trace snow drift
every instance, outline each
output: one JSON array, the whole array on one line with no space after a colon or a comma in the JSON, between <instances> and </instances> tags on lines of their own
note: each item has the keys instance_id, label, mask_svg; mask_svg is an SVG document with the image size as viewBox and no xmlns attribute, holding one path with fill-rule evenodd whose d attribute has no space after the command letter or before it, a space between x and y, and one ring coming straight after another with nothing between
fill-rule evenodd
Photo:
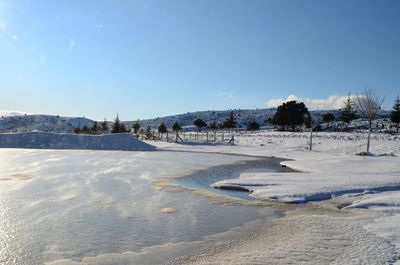
<instances>
[{"instance_id":1,"label":"snow drift","mask_svg":"<svg viewBox=\"0 0 400 265\"><path fill-rule=\"evenodd\" d=\"M96 135L97 136L89 135L61 134L38 132L25 132L27 133L4 134L0 134L0 148L21 148L44 149L77 149L100 150L111 150L134 151L152 151L156 150L156 147L143 142L129 134L118 134Z\"/></svg>"}]
</instances>

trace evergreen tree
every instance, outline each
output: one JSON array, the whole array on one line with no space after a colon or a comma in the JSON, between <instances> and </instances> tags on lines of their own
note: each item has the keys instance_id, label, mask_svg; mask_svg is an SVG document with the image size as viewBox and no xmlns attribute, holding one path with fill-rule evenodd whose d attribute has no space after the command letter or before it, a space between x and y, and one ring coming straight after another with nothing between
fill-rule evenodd
<instances>
[{"instance_id":1,"label":"evergreen tree","mask_svg":"<svg viewBox=\"0 0 400 265\"><path fill-rule=\"evenodd\" d=\"M81 128L79 124L78 127L75 128L74 131L75 134L80 134L81 132Z\"/></svg>"},{"instance_id":2,"label":"evergreen tree","mask_svg":"<svg viewBox=\"0 0 400 265\"><path fill-rule=\"evenodd\" d=\"M103 122L102 122L100 127L101 127L102 134L103 133L107 133L109 129L108 124L105 118Z\"/></svg>"},{"instance_id":3,"label":"evergreen tree","mask_svg":"<svg viewBox=\"0 0 400 265\"><path fill-rule=\"evenodd\" d=\"M145 132L145 135L147 139L151 139L154 138L153 132L151 130L150 126L148 126Z\"/></svg>"},{"instance_id":4,"label":"evergreen tree","mask_svg":"<svg viewBox=\"0 0 400 265\"><path fill-rule=\"evenodd\" d=\"M119 118L118 113L117 115L112 126L111 134L112 133L120 133L121 131L121 122Z\"/></svg>"},{"instance_id":5,"label":"evergreen tree","mask_svg":"<svg viewBox=\"0 0 400 265\"><path fill-rule=\"evenodd\" d=\"M327 113L323 114L322 118L324 122L330 122L335 120L335 116L331 113Z\"/></svg>"},{"instance_id":6,"label":"evergreen tree","mask_svg":"<svg viewBox=\"0 0 400 265\"><path fill-rule=\"evenodd\" d=\"M237 122L233 112L230 112L229 116L223 123L223 127L227 129L232 129L236 128L237 124Z\"/></svg>"},{"instance_id":7,"label":"evergreen tree","mask_svg":"<svg viewBox=\"0 0 400 265\"><path fill-rule=\"evenodd\" d=\"M260 125L255 121L253 121L249 123L246 130L249 131L256 131L260 129Z\"/></svg>"},{"instance_id":8,"label":"evergreen tree","mask_svg":"<svg viewBox=\"0 0 400 265\"><path fill-rule=\"evenodd\" d=\"M349 122L355 119L356 119L356 111L354 107L354 105L351 99L351 95L349 93L348 97L344 103L344 109L343 107L340 111L340 120L346 123L351 123Z\"/></svg>"},{"instance_id":9,"label":"evergreen tree","mask_svg":"<svg viewBox=\"0 0 400 265\"><path fill-rule=\"evenodd\" d=\"M134 130L134 134L138 134L139 130L140 130L141 126L139 122L139 120L137 120L132 126L132 127Z\"/></svg>"},{"instance_id":10,"label":"evergreen tree","mask_svg":"<svg viewBox=\"0 0 400 265\"><path fill-rule=\"evenodd\" d=\"M125 133L129 132L126 128L125 124L122 122L121 121L120 130L119 128L119 133Z\"/></svg>"},{"instance_id":11,"label":"evergreen tree","mask_svg":"<svg viewBox=\"0 0 400 265\"><path fill-rule=\"evenodd\" d=\"M313 120L311 114L309 114L309 113L305 115L304 118L304 124L306 128L312 128Z\"/></svg>"},{"instance_id":12,"label":"evergreen tree","mask_svg":"<svg viewBox=\"0 0 400 265\"><path fill-rule=\"evenodd\" d=\"M86 125L84 125L81 130L81 133L84 134L90 134L90 128Z\"/></svg>"},{"instance_id":13,"label":"evergreen tree","mask_svg":"<svg viewBox=\"0 0 400 265\"><path fill-rule=\"evenodd\" d=\"M162 134L169 132L168 131L164 123L163 122L159 125L158 130L158 132Z\"/></svg>"},{"instance_id":14,"label":"evergreen tree","mask_svg":"<svg viewBox=\"0 0 400 265\"><path fill-rule=\"evenodd\" d=\"M304 122L304 116L309 113L308 109L307 108L303 102L289 101L288 102L281 104L283 105L278 106L277 110L272 120L272 124L282 126L286 126L286 130L290 127L294 132L296 126L302 125Z\"/></svg>"},{"instance_id":15,"label":"evergreen tree","mask_svg":"<svg viewBox=\"0 0 400 265\"><path fill-rule=\"evenodd\" d=\"M217 128L217 125L215 120L208 125L209 129L213 130L214 132Z\"/></svg>"},{"instance_id":16,"label":"evergreen tree","mask_svg":"<svg viewBox=\"0 0 400 265\"><path fill-rule=\"evenodd\" d=\"M172 127L173 131L177 133L178 132L182 130L182 127L178 124L180 123L175 122Z\"/></svg>"},{"instance_id":17,"label":"evergreen tree","mask_svg":"<svg viewBox=\"0 0 400 265\"><path fill-rule=\"evenodd\" d=\"M91 134L97 134L99 132L100 128L98 125L97 121L95 121L93 125L90 130L91 130Z\"/></svg>"},{"instance_id":18,"label":"evergreen tree","mask_svg":"<svg viewBox=\"0 0 400 265\"><path fill-rule=\"evenodd\" d=\"M394 103L393 108L390 115L390 120L394 123L396 123L397 131L396 129L397 134L399 132L400 116L400 100L399 96L398 96Z\"/></svg>"},{"instance_id":19,"label":"evergreen tree","mask_svg":"<svg viewBox=\"0 0 400 265\"><path fill-rule=\"evenodd\" d=\"M179 131L183 130L182 129L182 127L178 124L180 123L175 122L172 127L172 128L176 135L175 138L175 143L179 142L178 141L178 139L179 139L183 140L179 137Z\"/></svg>"},{"instance_id":20,"label":"evergreen tree","mask_svg":"<svg viewBox=\"0 0 400 265\"><path fill-rule=\"evenodd\" d=\"M196 119L194 122L194 124L199 130L200 132L201 130L201 129L207 126L207 125L204 121L200 119Z\"/></svg>"}]
</instances>

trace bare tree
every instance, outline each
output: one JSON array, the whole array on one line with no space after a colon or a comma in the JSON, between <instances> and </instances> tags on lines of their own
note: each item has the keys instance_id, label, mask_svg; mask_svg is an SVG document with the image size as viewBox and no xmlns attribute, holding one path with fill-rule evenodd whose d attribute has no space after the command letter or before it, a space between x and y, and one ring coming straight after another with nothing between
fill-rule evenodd
<instances>
[{"instance_id":1,"label":"bare tree","mask_svg":"<svg viewBox=\"0 0 400 265\"><path fill-rule=\"evenodd\" d=\"M377 115L384 101L384 97L379 96L377 95L375 90L371 87L369 87L364 90L361 94L355 98L353 102L354 102L355 109L364 117L368 119L369 128L368 130L367 153L369 153L370 141L371 132L372 128L372 121Z\"/></svg>"}]
</instances>

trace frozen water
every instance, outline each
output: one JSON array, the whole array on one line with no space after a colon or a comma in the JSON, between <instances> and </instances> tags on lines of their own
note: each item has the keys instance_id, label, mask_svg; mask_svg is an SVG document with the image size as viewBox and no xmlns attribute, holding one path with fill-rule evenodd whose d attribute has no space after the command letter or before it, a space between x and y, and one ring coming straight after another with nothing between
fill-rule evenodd
<instances>
[{"instance_id":1,"label":"frozen water","mask_svg":"<svg viewBox=\"0 0 400 265\"><path fill-rule=\"evenodd\" d=\"M186 176L197 171L223 164L230 164L255 158L214 154L206 154L171 152L145 152L37 150L2 149L0 153L0 251L0 263L9 264L71 264L77 262L104 264L160 264L179 255L198 250L210 242L212 235L226 233L258 219L276 216L272 210L265 208L211 204L205 197L187 192L167 192L158 190L153 181L163 178Z\"/></svg>"}]
</instances>

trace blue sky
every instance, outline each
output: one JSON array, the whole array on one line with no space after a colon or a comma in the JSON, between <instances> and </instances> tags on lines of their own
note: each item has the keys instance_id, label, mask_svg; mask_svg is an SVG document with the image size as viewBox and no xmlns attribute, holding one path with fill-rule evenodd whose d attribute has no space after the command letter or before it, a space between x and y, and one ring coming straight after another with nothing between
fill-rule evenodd
<instances>
[{"instance_id":1,"label":"blue sky","mask_svg":"<svg viewBox=\"0 0 400 265\"><path fill-rule=\"evenodd\" d=\"M0 110L17 110L32 113L42 113L112 119L117 112L125 120L154 117L200 110L243 108L263 108L292 94L311 103L311 108L332 105L350 91L354 94L371 85L386 98L385 107L390 108L394 99L400 92L400 1L392 0L379 1L355 0L332 1L308 0L180 0L141 1L127 0L58 0L23 1L19 0L0 0ZM314 106L313 102L323 102Z\"/></svg>"}]
</instances>

